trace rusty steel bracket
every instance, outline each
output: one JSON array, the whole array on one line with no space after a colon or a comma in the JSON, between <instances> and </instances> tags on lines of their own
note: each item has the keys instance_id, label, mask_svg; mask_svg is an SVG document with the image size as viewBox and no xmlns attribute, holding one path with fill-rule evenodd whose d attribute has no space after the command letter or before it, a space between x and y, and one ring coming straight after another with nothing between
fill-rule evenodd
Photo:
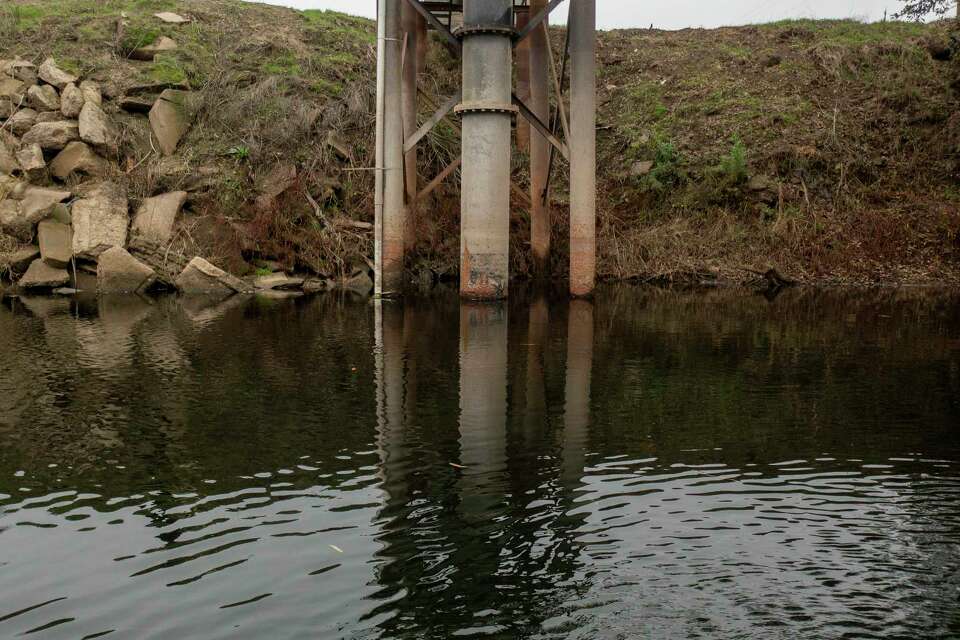
<instances>
[{"instance_id":1,"label":"rusty steel bracket","mask_svg":"<svg viewBox=\"0 0 960 640\"><path fill-rule=\"evenodd\" d=\"M551 0L551 2L542 10L532 17L529 21L517 34L514 41L514 46L530 35L540 24L544 22L551 12L557 8L564 0Z\"/></svg>"},{"instance_id":2,"label":"rusty steel bracket","mask_svg":"<svg viewBox=\"0 0 960 640\"><path fill-rule=\"evenodd\" d=\"M513 93L513 102L519 112L541 136L547 140L568 162L569 160L569 151L566 145L558 139L542 121Z\"/></svg>"},{"instance_id":3,"label":"rusty steel bracket","mask_svg":"<svg viewBox=\"0 0 960 640\"><path fill-rule=\"evenodd\" d=\"M432 27L446 38L452 44L458 56L461 53L462 47L460 40L454 36L448 28L444 25L418 0L406 0Z\"/></svg>"}]
</instances>

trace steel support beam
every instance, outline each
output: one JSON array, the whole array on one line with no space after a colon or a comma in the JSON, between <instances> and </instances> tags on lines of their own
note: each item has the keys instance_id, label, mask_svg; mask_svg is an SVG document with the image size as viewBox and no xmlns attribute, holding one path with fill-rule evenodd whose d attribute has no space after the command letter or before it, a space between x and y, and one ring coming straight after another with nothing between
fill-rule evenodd
<instances>
[{"instance_id":1,"label":"steel support beam","mask_svg":"<svg viewBox=\"0 0 960 640\"><path fill-rule=\"evenodd\" d=\"M570 188L570 294L576 297L590 296L594 291L596 268L596 7L596 0L575 0L571 3L569 19L571 62L571 91L570 154L571 165Z\"/></svg>"},{"instance_id":2,"label":"steel support beam","mask_svg":"<svg viewBox=\"0 0 960 640\"><path fill-rule=\"evenodd\" d=\"M531 9L532 17L528 20L526 24L519 32L515 41L518 46L521 43L536 30L538 26L546 21L550 13L558 7L564 0L552 0L544 7L541 2L541 9L534 14L533 11L537 0L531 0ZM572 4L576 4L579 0L572 0Z\"/></svg>"},{"instance_id":3,"label":"steel support beam","mask_svg":"<svg viewBox=\"0 0 960 640\"><path fill-rule=\"evenodd\" d=\"M377 98L377 120L375 210L375 295L387 297L401 294L404 260L404 216L403 130L402 113L401 78L402 37L400 0L378 0L378 15L377 69L378 73Z\"/></svg>"},{"instance_id":4,"label":"steel support beam","mask_svg":"<svg viewBox=\"0 0 960 640\"><path fill-rule=\"evenodd\" d=\"M417 131L408 137L404 145L405 152L415 149L420 140L424 137L442 120L452 111L461 100L461 94L459 91L438 108L435 112Z\"/></svg>"},{"instance_id":5,"label":"steel support beam","mask_svg":"<svg viewBox=\"0 0 960 640\"><path fill-rule=\"evenodd\" d=\"M515 50L517 73L517 82L516 93L522 102L527 102L530 98L530 75L529 40L525 40L518 43ZM516 141L517 149L523 153L529 153L530 133L530 126L525 118L517 119L516 128ZM525 27L529 20L529 12L524 12L517 15L517 28L521 30Z\"/></svg>"},{"instance_id":6,"label":"steel support beam","mask_svg":"<svg viewBox=\"0 0 960 640\"><path fill-rule=\"evenodd\" d=\"M548 49L547 36L548 14L546 0L530 0L530 12L541 20L531 31L529 39L530 93L529 113L520 110L540 135L530 137L530 180L531 196L530 227L532 260L534 275L541 278L548 275L550 258L551 228L549 198L542 196L547 188L549 170L550 144L559 144L544 124L548 121L550 113L548 86ZM561 152L566 156L565 150L561 148Z\"/></svg>"},{"instance_id":7,"label":"steel support beam","mask_svg":"<svg viewBox=\"0 0 960 640\"><path fill-rule=\"evenodd\" d=\"M512 28L512 0L465 0L462 83L463 103L457 108L462 118L461 257L460 293L463 297L475 299L497 299L507 297L509 278L509 249L510 165L512 118L512 45L508 32L469 31L480 27L489 28L492 24Z\"/></svg>"},{"instance_id":8,"label":"steel support beam","mask_svg":"<svg viewBox=\"0 0 960 640\"><path fill-rule=\"evenodd\" d=\"M408 3L436 30L444 36L453 47L455 52L459 53L461 50L461 43L452 33L449 28L441 23L419 0L404 0Z\"/></svg>"},{"instance_id":9,"label":"steel support beam","mask_svg":"<svg viewBox=\"0 0 960 640\"><path fill-rule=\"evenodd\" d=\"M402 101L403 135L405 142L417 128L418 99L417 86L420 25L426 21L408 2L402 2L401 9L404 48L402 58L402 79L401 83ZM404 178L405 188L404 245L405 253L411 253L416 243L416 230L418 178L417 173L418 157L416 145L404 145Z\"/></svg>"}]
</instances>

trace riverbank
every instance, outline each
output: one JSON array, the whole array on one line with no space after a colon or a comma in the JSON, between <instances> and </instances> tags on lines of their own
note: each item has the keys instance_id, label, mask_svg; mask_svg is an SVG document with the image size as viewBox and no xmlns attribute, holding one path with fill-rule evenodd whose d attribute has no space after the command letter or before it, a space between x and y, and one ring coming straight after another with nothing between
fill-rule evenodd
<instances>
[{"instance_id":1,"label":"riverbank","mask_svg":"<svg viewBox=\"0 0 960 640\"><path fill-rule=\"evenodd\" d=\"M960 114L957 107L958 64L950 47L951 21L930 25L803 21L714 30L605 32L600 38L598 275L605 280L745 283L774 268L786 279L809 284L960 284ZM35 119L17 115L2 133L14 182L66 194L58 201L72 208L108 191L118 222L128 218L126 253L155 273L147 285L172 287L195 258L241 278L299 278L315 287L366 286L372 252L373 122L374 24L366 20L329 12L305 12L226 0L68 0L57 3L15 0L0 8L0 60L28 62L37 70L49 59L80 88L99 88L105 135L44 143L29 131L56 109L42 109L41 96L24 98ZM410 279L426 282L455 278L458 264L458 192L453 182L435 192L419 221ZM32 211L0 234L0 277L15 279L29 267L20 251L37 244L38 223L51 212ZM457 134L443 124L426 140L419 171L428 180L457 155ZM551 198L555 221L553 271L562 278L567 258L566 187L561 167ZM439 43L432 48L427 93L440 98L454 90L458 71ZM511 270L520 279L530 273L525 206L516 200L512 227ZM98 273L99 244L72 252L81 259L59 287L80 288L76 272ZM18 62L7 67L9 102L32 86L28 67ZM56 121L81 120L63 105L68 82L59 87L39 77L37 86L53 86L61 103ZM23 188L9 181L2 198L23 215ZM74 141L91 149L72 164L55 161ZM515 156L515 179L526 186L525 161ZM138 217L155 218L162 209L163 225L136 224ZM554 30L555 50L562 48L563 31ZM215 273L196 262L194 272ZM156 122L176 115L173 125Z\"/></svg>"}]
</instances>

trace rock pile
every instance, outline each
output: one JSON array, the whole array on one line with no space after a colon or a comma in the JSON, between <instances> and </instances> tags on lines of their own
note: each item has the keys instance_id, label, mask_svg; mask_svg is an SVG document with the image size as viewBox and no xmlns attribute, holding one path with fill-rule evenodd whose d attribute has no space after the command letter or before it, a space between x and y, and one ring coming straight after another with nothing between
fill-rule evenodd
<instances>
[{"instance_id":1,"label":"rock pile","mask_svg":"<svg viewBox=\"0 0 960 640\"><path fill-rule=\"evenodd\" d=\"M188 86L165 84L134 85L104 93L98 83L77 76L59 66L55 59L46 59L39 65L21 57L0 61L0 233L16 239L22 247L0 257L0 271L18 277L17 287L67 293L81 289L78 274L96 274L97 290L104 293L142 292L151 287L173 288L185 293L211 293L227 295L259 291L281 296L337 288L366 292L373 286L365 267L338 281L289 276L278 269L258 269L258 275L244 280L234 277L201 257L170 256L169 248L188 197L185 191L160 193L131 204L121 166L119 112L148 120L152 147L170 161L194 122L196 100ZM277 175L265 191L290 188L291 176ZM177 45L167 37L155 43L157 49L171 49ZM142 51L139 58L149 59L154 51Z\"/></svg>"},{"instance_id":2,"label":"rock pile","mask_svg":"<svg viewBox=\"0 0 960 640\"><path fill-rule=\"evenodd\" d=\"M80 79L48 59L38 67L27 59L0 60L0 231L26 245L3 258L11 273L21 274L17 284L20 288L67 292L77 288L77 270L96 273L98 291L105 293L142 292L159 282L170 285L181 281L185 292L249 292L253 285L232 277L199 257L187 264L179 278L162 278L149 263L149 250L143 261L126 250L140 245L165 246L171 240L178 217L188 197L185 192L164 193L141 201L131 220L129 198L117 165L119 132L97 83ZM191 124L190 92L165 88L150 103L149 116L152 132L165 156L172 154Z\"/></svg>"}]
</instances>

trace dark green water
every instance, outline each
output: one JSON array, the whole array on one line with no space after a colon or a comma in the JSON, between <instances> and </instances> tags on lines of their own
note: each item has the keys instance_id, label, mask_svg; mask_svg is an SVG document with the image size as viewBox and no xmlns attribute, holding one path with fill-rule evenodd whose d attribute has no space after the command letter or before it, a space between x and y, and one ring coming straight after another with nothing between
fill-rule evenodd
<instances>
[{"instance_id":1,"label":"dark green water","mask_svg":"<svg viewBox=\"0 0 960 640\"><path fill-rule=\"evenodd\" d=\"M451 296L382 305L331 296L288 301L70 300L6 300L0 308L0 638L454 638L960 638L960 294L913 291L789 291L774 300L739 291L681 292L623 288L603 291L593 303L535 299L521 292L505 307L462 306Z\"/></svg>"}]
</instances>

